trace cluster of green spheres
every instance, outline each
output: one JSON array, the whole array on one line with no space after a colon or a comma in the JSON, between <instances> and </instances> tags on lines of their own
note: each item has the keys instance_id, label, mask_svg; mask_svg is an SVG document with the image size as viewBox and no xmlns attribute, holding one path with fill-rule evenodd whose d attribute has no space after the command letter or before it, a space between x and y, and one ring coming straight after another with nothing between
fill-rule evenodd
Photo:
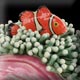
<instances>
[{"instance_id":1,"label":"cluster of green spheres","mask_svg":"<svg viewBox=\"0 0 80 80\"><path fill-rule=\"evenodd\" d=\"M51 36L47 33L46 33L42 35L39 35L41 34L37 31L34 31L34 32L31 30L26 30L24 26L22 26L20 21L16 22L15 24L19 25L21 27L18 30L17 34L12 37L9 36L4 33L7 33L7 26L13 21L9 21L8 24L1 24L0 27L0 55L7 54L18 54L22 55L25 54L31 56L36 56L40 58L43 63L47 65L46 68L47 71L52 71L58 73L64 77L65 78L69 80L73 80L74 77L74 80L79 80L79 79L75 77L78 77L78 73L80 72L79 69L79 67L77 63L78 61L79 51L77 51L77 46L75 44L77 40L77 36L75 34L75 29L73 28L73 24L69 24L63 19L62 19L66 25L67 27L67 32L65 34L58 36L55 34L51 35Z\"/></svg>"}]
</instances>

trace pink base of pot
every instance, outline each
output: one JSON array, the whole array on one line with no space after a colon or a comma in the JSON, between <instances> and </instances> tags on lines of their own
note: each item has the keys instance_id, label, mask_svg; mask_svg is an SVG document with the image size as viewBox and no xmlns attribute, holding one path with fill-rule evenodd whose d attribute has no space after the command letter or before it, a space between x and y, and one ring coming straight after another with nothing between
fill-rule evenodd
<instances>
[{"instance_id":1,"label":"pink base of pot","mask_svg":"<svg viewBox=\"0 0 80 80\"><path fill-rule=\"evenodd\" d=\"M25 55L4 55L0 56L0 80L62 80L62 79L58 74L51 72L46 71L46 65L43 64L39 58Z\"/></svg>"}]
</instances>

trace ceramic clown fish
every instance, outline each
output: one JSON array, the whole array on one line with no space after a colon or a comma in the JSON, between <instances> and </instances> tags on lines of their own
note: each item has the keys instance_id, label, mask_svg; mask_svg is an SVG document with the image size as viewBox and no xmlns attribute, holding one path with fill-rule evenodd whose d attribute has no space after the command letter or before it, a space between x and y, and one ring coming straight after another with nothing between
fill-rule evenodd
<instances>
[{"instance_id":1,"label":"ceramic clown fish","mask_svg":"<svg viewBox=\"0 0 80 80\"><path fill-rule=\"evenodd\" d=\"M67 30L67 28L65 24L62 20L63 19L61 19L57 16L51 13L49 9L48 8L43 6L44 7L40 7L37 11L33 12L34 11L25 11L20 14L20 19L22 23L22 25L26 27L27 31L28 29L32 29L32 31L38 30L41 34L47 33L51 34L50 35L55 33L55 34L59 35L64 34Z\"/></svg>"}]
</instances>

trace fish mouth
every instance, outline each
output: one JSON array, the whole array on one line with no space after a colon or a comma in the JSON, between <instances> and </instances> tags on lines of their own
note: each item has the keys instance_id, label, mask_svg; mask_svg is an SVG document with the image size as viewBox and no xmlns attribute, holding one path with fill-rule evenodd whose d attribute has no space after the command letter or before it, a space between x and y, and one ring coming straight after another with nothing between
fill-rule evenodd
<instances>
[{"instance_id":1,"label":"fish mouth","mask_svg":"<svg viewBox=\"0 0 80 80\"><path fill-rule=\"evenodd\" d=\"M60 34L64 34L68 31L67 27L64 27L62 33Z\"/></svg>"}]
</instances>

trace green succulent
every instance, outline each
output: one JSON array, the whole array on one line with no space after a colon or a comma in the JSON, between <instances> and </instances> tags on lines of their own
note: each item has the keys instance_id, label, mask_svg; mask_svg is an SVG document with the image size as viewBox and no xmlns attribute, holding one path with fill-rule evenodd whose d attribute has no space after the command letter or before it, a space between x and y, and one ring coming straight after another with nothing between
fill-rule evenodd
<instances>
[{"instance_id":1,"label":"green succulent","mask_svg":"<svg viewBox=\"0 0 80 80\"><path fill-rule=\"evenodd\" d=\"M77 37L77 33L75 36L75 29L73 28L73 24L69 24L63 20L65 23L67 27L67 32L65 34L58 36L55 34L51 35L51 36L47 33L46 33L42 35L37 31L33 32L32 30L26 30L24 26L23 28L21 25L21 22L20 21L15 24L18 24L20 27L20 29L18 29L18 33L11 38L10 36L6 35L5 34L5 33L7 29L6 29L9 23L5 25L0 24L0 53L1 55L6 53L9 54L18 54L22 55L25 54L31 56L36 56L40 58L43 63L47 65L46 68L46 70L51 71L55 71L55 72L60 74L61 75L65 78L69 80L78 80L80 79L80 76L79 79L77 77L79 72L77 72L78 67L79 67L77 63L79 61L78 56L80 55L79 52L80 48L78 51L77 48L78 46L79 49L80 45L77 46L77 42L76 41L78 38L78 43L80 43L80 39L79 41L80 35Z\"/></svg>"}]
</instances>

